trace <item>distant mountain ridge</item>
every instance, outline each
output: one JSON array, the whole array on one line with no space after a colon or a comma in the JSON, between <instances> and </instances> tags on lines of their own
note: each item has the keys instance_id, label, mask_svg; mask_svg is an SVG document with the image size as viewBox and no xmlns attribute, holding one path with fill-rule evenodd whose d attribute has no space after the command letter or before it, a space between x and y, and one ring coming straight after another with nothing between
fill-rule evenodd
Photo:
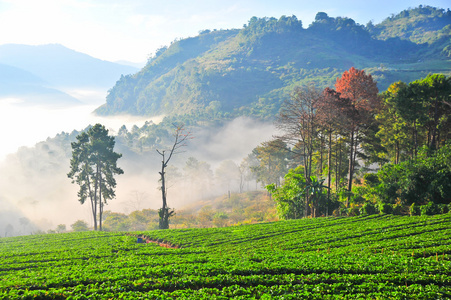
<instances>
[{"instance_id":1,"label":"distant mountain ridge","mask_svg":"<svg viewBox=\"0 0 451 300\"><path fill-rule=\"evenodd\" d=\"M451 62L447 50L451 45L451 32L449 28L451 12L428 6L407 10L376 25L370 23L366 26L355 23L352 19L339 17L333 18L324 13L318 13L313 23L306 28L295 16L275 18L252 18L242 29L203 31L198 36L173 42L170 46L161 48L137 74L123 76L109 92L106 103L96 110L97 114L108 115L126 113L138 115L230 114L235 115L272 116L277 112L281 102L288 97L294 86L313 82L319 87L332 86L339 75L352 66L365 70L377 80L380 90L385 90L388 85L395 81L402 80L408 82L426 76L430 71L451 74ZM412 38L414 31L427 36L422 39ZM399 25L404 28L400 34L392 29Z\"/></svg>"},{"instance_id":2,"label":"distant mountain ridge","mask_svg":"<svg viewBox=\"0 0 451 300\"><path fill-rule=\"evenodd\" d=\"M121 75L135 73L138 68L101 60L67 48L58 44L41 45L37 46L13 44L0 45L0 89L0 97L11 97L28 98L27 102L40 103L49 103L72 104L81 103L76 99L60 90L66 89L95 88L106 89L114 85Z\"/></svg>"}]
</instances>

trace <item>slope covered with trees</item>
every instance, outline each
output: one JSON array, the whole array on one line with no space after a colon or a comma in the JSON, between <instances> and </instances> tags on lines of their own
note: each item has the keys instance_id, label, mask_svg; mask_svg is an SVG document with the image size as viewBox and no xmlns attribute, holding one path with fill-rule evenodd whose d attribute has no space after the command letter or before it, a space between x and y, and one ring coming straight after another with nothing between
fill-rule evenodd
<instances>
[{"instance_id":1,"label":"slope covered with trees","mask_svg":"<svg viewBox=\"0 0 451 300\"><path fill-rule=\"evenodd\" d=\"M385 90L392 82L400 80L407 82L426 76L430 71L449 73L450 62L447 52L450 37L449 24L450 13L431 7L420 7L404 11L398 15L388 18L380 24L363 26L348 18L333 18L324 13L318 13L313 23L306 27L295 16L275 18L251 18L243 28L231 30L205 30L195 37L175 41L168 47L162 47L140 72L133 75L123 76L109 92L106 103L95 112L105 115L125 113L138 115L185 114L213 116L218 115L250 115L262 117L273 117L294 86L307 84L313 82L320 87L332 86L339 74L353 66L372 73L380 90ZM409 28L397 30L399 26Z\"/></svg>"},{"instance_id":2,"label":"slope covered with trees","mask_svg":"<svg viewBox=\"0 0 451 300\"><path fill-rule=\"evenodd\" d=\"M277 139L288 144L286 154L277 160L292 163L292 168L286 175L282 185L279 177L266 187L273 194L278 206L279 216L286 218L327 215L333 211L334 215L372 214L378 210L385 213L410 214L428 214L443 213L449 210L451 190L451 108L449 100L451 95L451 78L441 74L434 74L407 84L401 81L392 84L386 92L379 94L372 76L352 68L338 78L334 89L326 88L321 92L312 87L295 90L291 99L284 102L276 122L282 133ZM273 151L267 145L263 145L274 159L279 152ZM260 155L256 157L263 165L265 157Z\"/></svg>"}]
</instances>

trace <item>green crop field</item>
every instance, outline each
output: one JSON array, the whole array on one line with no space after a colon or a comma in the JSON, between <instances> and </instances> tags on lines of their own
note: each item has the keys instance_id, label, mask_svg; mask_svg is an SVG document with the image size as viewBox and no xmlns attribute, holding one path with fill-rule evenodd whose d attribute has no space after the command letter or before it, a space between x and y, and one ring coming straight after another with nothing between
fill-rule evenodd
<instances>
[{"instance_id":1,"label":"green crop field","mask_svg":"<svg viewBox=\"0 0 451 300\"><path fill-rule=\"evenodd\" d=\"M451 299L451 213L435 216L417 217L378 215L364 217L307 219L222 228L165 230L131 233L92 232L39 235L0 239L0 299L207 299L444 299ZM143 235L146 239L162 243L137 243L137 235Z\"/></svg>"}]
</instances>

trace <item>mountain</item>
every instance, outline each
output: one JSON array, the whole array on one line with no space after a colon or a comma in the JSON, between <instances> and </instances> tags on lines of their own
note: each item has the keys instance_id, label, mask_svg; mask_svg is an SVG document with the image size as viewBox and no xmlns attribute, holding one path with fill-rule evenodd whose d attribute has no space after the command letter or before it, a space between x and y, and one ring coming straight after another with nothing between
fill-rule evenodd
<instances>
[{"instance_id":1,"label":"mountain","mask_svg":"<svg viewBox=\"0 0 451 300\"><path fill-rule=\"evenodd\" d=\"M35 75L55 87L73 88L88 87L111 87L120 78L121 74L130 74L136 72L137 68L123 65L94 58L88 55L67 48L58 44L53 44L34 46L29 45L8 44L0 46L0 63L8 65L25 70Z\"/></svg>"},{"instance_id":2,"label":"mountain","mask_svg":"<svg viewBox=\"0 0 451 300\"><path fill-rule=\"evenodd\" d=\"M375 38L384 40L392 38L398 38L411 41L415 43L425 43L432 44L442 40L447 40L449 44L449 35L451 31L451 13L448 8L447 12L443 9L435 9L429 6L420 6L413 9L405 10L398 14L388 18L376 26L369 25L368 29Z\"/></svg>"},{"instance_id":3,"label":"mountain","mask_svg":"<svg viewBox=\"0 0 451 300\"><path fill-rule=\"evenodd\" d=\"M355 23L352 19L339 17L331 18L325 13L318 13L314 22L306 28L295 16L275 18L252 18L242 29L203 31L197 36L173 42L170 46L161 48L137 74L123 76L109 92L106 103L95 111L101 115L111 115L125 113L140 115L235 115L251 115L266 118L276 114L282 101L288 97L294 86L312 83L319 87L333 86L335 79L352 66L368 71L376 79L380 90L385 90L392 82L400 80L407 82L424 77L431 72L450 74L451 64L449 54L451 49L449 21L451 12L427 6L407 10L376 25L370 23L366 26ZM400 24L406 28L400 31L392 30ZM428 35L429 39L419 39L420 35Z\"/></svg>"},{"instance_id":4,"label":"mountain","mask_svg":"<svg viewBox=\"0 0 451 300\"><path fill-rule=\"evenodd\" d=\"M24 104L31 104L74 105L81 104L81 102L75 98L57 89L49 87L49 83L29 72L15 67L3 64L0 64L0 97L13 99L14 102L18 102Z\"/></svg>"}]
</instances>

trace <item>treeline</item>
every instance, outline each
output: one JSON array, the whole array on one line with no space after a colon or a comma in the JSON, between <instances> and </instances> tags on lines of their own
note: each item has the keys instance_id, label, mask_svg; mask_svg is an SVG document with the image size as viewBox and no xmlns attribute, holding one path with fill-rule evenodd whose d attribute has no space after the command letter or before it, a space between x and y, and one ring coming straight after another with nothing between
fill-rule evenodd
<instances>
[{"instance_id":1,"label":"treeline","mask_svg":"<svg viewBox=\"0 0 451 300\"><path fill-rule=\"evenodd\" d=\"M373 211L368 207L380 207L383 212L393 211L408 212L407 206L413 205L412 213L419 213L418 207L424 205L431 207L428 211L446 211L447 207L439 206L451 202L451 101L451 78L440 74L429 75L425 78L408 84L401 82L393 83L386 92L380 94L372 77L361 70L351 68L338 78L334 89L319 90L313 86L295 89L290 99L283 104L276 123L282 133L277 139L263 144L253 151L260 162L258 178L272 194L277 204L279 216L283 218L317 217L323 215L349 215Z\"/></svg>"}]
</instances>

